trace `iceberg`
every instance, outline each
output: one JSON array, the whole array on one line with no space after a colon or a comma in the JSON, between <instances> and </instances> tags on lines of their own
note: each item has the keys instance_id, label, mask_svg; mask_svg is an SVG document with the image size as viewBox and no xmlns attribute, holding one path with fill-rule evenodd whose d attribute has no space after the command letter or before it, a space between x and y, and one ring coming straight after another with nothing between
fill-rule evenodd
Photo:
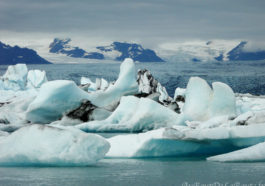
<instances>
[{"instance_id":1,"label":"iceberg","mask_svg":"<svg viewBox=\"0 0 265 186\"><path fill-rule=\"evenodd\" d=\"M262 145L254 146L265 141L265 96L255 96L248 94L235 94L229 86L220 82L214 82L211 86L204 80L198 77L191 77L186 88L176 88L173 100L169 95L166 90L153 76L149 70L139 70L136 79L135 63L130 59L125 59L121 65L118 80L113 83L98 77L94 83L88 78L82 77L79 88L73 81L63 80L47 81L45 71L35 70L28 71L25 65L10 66L4 76L0 78L0 164L7 165L19 164L23 166L23 160L25 164L56 165L86 165L103 157L109 147L108 141L111 145L107 157L124 157L128 158L141 157L186 156L209 156L231 152L237 154L237 150L245 148L243 154L248 154L248 148L253 149L259 154L263 153ZM83 133L88 132L136 132L140 134L125 134L112 137L105 141L101 138L94 135ZM217 157L226 157L230 162L230 154L224 154ZM105 150L98 150L97 143L101 144ZM14 143L13 151L7 147ZM47 125L34 125L36 124L49 124ZM256 159L254 153L252 159ZM262 160L261 155L257 159ZM90 152L94 154L93 159Z\"/></svg>"},{"instance_id":2,"label":"iceberg","mask_svg":"<svg viewBox=\"0 0 265 186\"><path fill-rule=\"evenodd\" d=\"M236 99L236 108L238 116L240 114L241 114L245 113L249 111L255 111L253 112L260 111L264 111L265 109L265 96L257 96L249 94L237 94Z\"/></svg>"},{"instance_id":3,"label":"iceberg","mask_svg":"<svg viewBox=\"0 0 265 186\"><path fill-rule=\"evenodd\" d=\"M27 75L27 87L30 88L40 88L42 84L46 83L48 81L46 76L46 72L45 71L35 70L30 70Z\"/></svg>"},{"instance_id":4,"label":"iceberg","mask_svg":"<svg viewBox=\"0 0 265 186\"><path fill-rule=\"evenodd\" d=\"M108 87L105 91L96 91L91 93L90 95L90 99L91 103L99 107L106 107L110 110L111 110L115 109L119 101L122 96L136 94L138 90L137 91L138 88L135 75L135 66L134 62L130 59L126 58L120 67L120 72L119 76L117 80L113 85Z\"/></svg>"},{"instance_id":5,"label":"iceberg","mask_svg":"<svg viewBox=\"0 0 265 186\"><path fill-rule=\"evenodd\" d=\"M251 146L264 141L265 139L265 124L260 124L258 125L226 127L221 127L202 129L193 129L186 126L176 126L149 131L144 133L135 134L117 135L106 140L112 145L106 156L113 158L118 158L155 157L176 156L174 157L193 156L206 156L229 152Z\"/></svg>"},{"instance_id":6,"label":"iceberg","mask_svg":"<svg viewBox=\"0 0 265 186\"><path fill-rule=\"evenodd\" d=\"M28 122L25 117L25 113L29 105L35 98L38 92L34 89L26 89L28 90L21 91L1 90L0 91L0 101L2 104L0 107L0 130L4 130L7 131L12 132L18 128L22 127L24 124L28 123Z\"/></svg>"},{"instance_id":7,"label":"iceberg","mask_svg":"<svg viewBox=\"0 0 265 186\"><path fill-rule=\"evenodd\" d=\"M206 81L198 77L193 77L189 80L185 94L185 103L183 107L184 118L187 120L196 121L205 121L213 117L227 115L232 116L236 116L236 108L235 104L236 104L235 96L231 88L227 85L223 83L219 82L215 82L212 84L213 90Z\"/></svg>"},{"instance_id":8,"label":"iceberg","mask_svg":"<svg viewBox=\"0 0 265 186\"><path fill-rule=\"evenodd\" d=\"M188 120L189 119L193 120L202 121L208 119L208 110L212 95L212 90L211 88L206 81L198 77L191 77L188 83L186 90L185 97L186 95L185 103L183 109L183 111Z\"/></svg>"},{"instance_id":9,"label":"iceberg","mask_svg":"<svg viewBox=\"0 0 265 186\"><path fill-rule=\"evenodd\" d=\"M226 115L235 116L236 114L236 105L235 107L236 102L234 93L232 89L227 85L223 83L219 82L214 82L212 85L213 89L213 93L211 102L209 108L209 118L222 115Z\"/></svg>"},{"instance_id":10,"label":"iceberg","mask_svg":"<svg viewBox=\"0 0 265 186\"><path fill-rule=\"evenodd\" d=\"M30 125L22 128L5 137L0 138L0 165L5 166L23 166L32 165L55 166L85 166L93 164L104 157L110 147L107 141L103 138L94 134L88 134L78 130L58 128L42 125Z\"/></svg>"},{"instance_id":11,"label":"iceberg","mask_svg":"<svg viewBox=\"0 0 265 186\"><path fill-rule=\"evenodd\" d=\"M20 90L24 90L26 86L27 75L28 71L27 66L24 64L15 64L17 65L12 65L8 66L7 70L4 75L0 78L0 88L6 90L12 90L16 91Z\"/></svg>"},{"instance_id":12,"label":"iceberg","mask_svg":"<svg viewBox=\"0 0 265 186\"><path fill-rule=\"evenodd\" d=\"M153 76L150 71L149 71L145 69L141 70L138 70L137 76L138 90L138 94L142 95L142 96L146 97L149 95L153 95L157 93L158 95L158 101L166 106L167 105L172 101L172 98L168 96L168 94L166 90ZM150 99L150 96L149 97Z\"/></svg>"},{"instance_id":13,"label":"iceberg","mask_svg":"<svg viewBox=\"0 0 265 186\"><path fill-rule=\"evenodd\" d=\"M36 70L32 70L28 71L27 65L23 64L15 64L17 65L12 65L8 66L7 70L4 75L0 78L0 90L8 90L17 91L29 89L34 88L40 88L40 87L43 83L47 82L46 72L44 71Z\"/></svg>"},{"instance_id":14,"label":"iceberg","mask_svg":"<svg viewBox=\"0 0 265 186\"><path fill-rule=\"evenodd\" d=\"M96 82L95 83L90 80L89 78L85 77L81 77L80 83L81 87L86 89L86 91L91 92L99 90L106 90L108 88L109 84L104 78L98 79L100 78L96 78Z\"/></svg>"},{"instance_id":15,"label":"iceberg","mask_svg":"<svg viewBox=\"0 0 265 186\"><path fill-rule=\"evenodd\" d=\"M93 121L81 124L76 126L78 128L84 131L89 132L93 131L94 132L112 131L119 132L138 132L146 130L156 129L162 127L170 126L178 124L178 120L179 114L160 104L150 99L146 98L138 98L134 96L123 96L120 101L119 106L115 110L107 119L100 121Z\"/></svg>"},{"instance_id":16,"label":"iceberg","mask_svg":"<svg viewBox=\"0 0 265 186\"><path fill-rule=\"evenodd\" d=\"M34 123L49 123L56 120L60 119L63 115L63 114L76 108L80 105L83 100L90 98L89 94L78 87L73 81L63 80L56 80L54 81L50 81L42 85L39 92L37 96L34 100L29 106L26 112L26 119Z\"/></svg>"},{"instance_id":17,"label":"iceberg","mask_svg":"<svg viewBox=\"0 0 265 186\"><path fill-rule=\"evenodd\" d=\"M185 98L185 95L186 89L177 87L175 90L174 96L174 100L177 100L180 95L182 97Z\"/></svg>"},{"instance_id":18,"label":"iceberg","mask_svg":"<svg viewBox=\"0 0 265 186\"><path fill-rule=\"evenodd\" d=\"M213 156L206 159L209 161L228 162L246 162L261 161L265 161L265 142L261 143L260 143L247 148L235 151L224 154Z\"/></svg>"}]
</instances>

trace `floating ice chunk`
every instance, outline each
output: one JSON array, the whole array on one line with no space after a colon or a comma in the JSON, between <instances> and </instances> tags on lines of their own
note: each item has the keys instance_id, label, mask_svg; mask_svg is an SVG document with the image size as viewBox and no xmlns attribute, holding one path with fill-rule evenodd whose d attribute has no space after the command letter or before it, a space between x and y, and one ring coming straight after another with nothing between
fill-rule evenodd
<instances>
[{"instance_id":1,"label":"floating ice chunk","mask_svg":"<svg viewBox=\"0 0 265 186\"><path fill-rule=\"evenodd\" d=\"M19 90L23 90L25 89L27 76L28 70L26 65L24 64L17 64L15 65L10 65L5 73L0 80L2 85L1 84L2 89L8 90L12 90L16 91Z\"/></svg>"},{"instance_id":2,"label":"floating ice chunk","mask_svg":"<svg viewBox=\"0 0 265 186\"><path fill-rule=\"evenodd\" d=\"M265 96L256 96L248 94L237 94L236 96L237 114L241 114L250 111L260 111L265 110Z\"/></svg>"},{"instance_id":3,"label":"floating ice chunk","mask_svg":"<svg viewBox=\"0 0 265 186\"><path fill-rule=\"evenodd\" d=\"M256 138L265 139L265 124L261 124L257 125L239 126L226 127L220 126L221 127L207 128L200 128L192 129L188 127L184 128L185 129L184 133L184 137L181 139L190 140L210 140L231 139L236 139L242 139L243 142L245 138ZM180 126L173 126L172 128L177 130L179 133L179 130ZM252 146L253 144L250 139L249 141L245 140L245 143L250 143Z\"/></svg>"},{"instance_id":4,"label":"floating ice chunk","mask_svg":"<svg viewBox=\"0 0 265 186\"><path fill-rule=\"evenodd\" d=\"M226 124L223 124L228 126L243 125L252 125L261 124L265 123L265 111L250 111L243 113L238 116L233 120L232 120Z\"/></svg>"},{"instance_id":5,"label":"floating ice chunk","mask_svg":"<svg viewBox=\"0 0 265 186\"><path fill-rule=\"evenodd\" d=\"M104 78L98 79L100 78L96 78L96 82L95 83L90 80L90 79L85 77L81 77L81 79L80 83L82 87L87 86L87 91L92 92L90 91L105 90L108 88L109 84Z\"/></svg>"},{"instance_id":6,"label":"floating ice chunk","mask_svg":"<svg viewBox=\"0 0 265 186\"><path fill-rule=\"evenodd\" d=\"M212 95L212 90L206 81L198 77L191 77L188 83L185 95L186 97L184 106L183 110L187 119L188 120L192 120L203 121L208 119L208 110L210 103Z\"/></svg>"},{"instance_id":7,"label":"floating ice chunk","mask_svg":"<svg viewBox=\"0 0 265 186\"><path fill-rule=\"evenodd\" d=\"M265 161L265 142L263 142L247 148L239 150L224 154L213 156L206 159L210 161L229 162L234 162L241 161L239 162L256 161Z\"/></svg>"},{"instance_id":8,"label":"floating ice chunk","mask_svg":"<svg viewBox=\"0 0 265 186\"><path fill-rule=\"evenodd\" d=\"M174 100L176 100L178 96L186 97L185 96L186 89L177 87L175 90L174 96Z\"/></svg>"},{"instance_id":9,"label":"floating ice chunk","mask_svg":"<svg viewBox=\"0 0 265 186\"><path fill-rule=\"evenodd\" d=\"M93 91L96 91L97 90L97 86L96 83L92 82L89 78L85 77L81 77L80 83L82 87L87 86L87 90L85 91L91 91L89 92Z\"/></svg>"},{"instance_id":10,"label":"floating ice chunk","mask_svg":"<svg viewBox=\"0 0 265 186\"><path fill-rule=\"evenodd\" d=\"M143 69L145 70L138 70L137 77L138 86L138 90L140 93L144 93L149 94L154 93L158 82L156 81L152 75L149 70Z\"/></svg>"},{"instance_id":11,"label":"floating ice chunk","mask_svg":"<svg viewBox=\"0 0 265 186\"><path fill-rule=\"evenodd\" d=\"M172 99L173 98L169 97L165 87L164 87L159 83L158 83L156 92L157 91L159 94L160 92L159 101L162 103L167 103L171 101Z\"/></svg>"},{"instance_id":12,"label":"floating ice chunk","mask_svg":"<svg viewBox=\"0 0 265 186\"><path fill-rule=\"evenodd\" d=\"M125 96L121 98L119 106L116 109L106 120L100 121L94 121L81 124L81 125L76 126L80 129L86 131L134 131L134 132L138 131L149 130L167 126L170 126L178 124L178 119L179 115L173 111L150 99L146 98L138 98L134 96Z\"/></svg>"},{"instance_id":13,"label":"floating ice chunk","mask_svg":"<svg viewBox=\"0 0 265 186\"><path fill-rule=\"evenodd\" d=\"M80 84L83 85L88 84L92 84L93 83L94 84L89 78L85 77L81 77Z\"/></svg>"},{"instance_id":14,"label":"floating ice chunk","mask_svg":"<svg viewBox=\"0 0 265 186\"><path fill-rule=\"evenodd\" d=\"M91 94L91 99L90 99L93 104L99 107L104 107L110 105L115 104L119 101L122 96L137 93L137 86L135 74L135 65L131 58L126 58L120 67L120 73L118 78L114 85L108 87L105 91L101 91L93 92Z\"/></svg>"},{"instance_id":15,"label":"floating ice chunk","mask_svg":"<svg viewBox=\"0 0 265 186\"><path fill-rule=\"evenodd\" d=\"M5 90L11 90L15 91L24 90L27 88L38 88L44 83L47 81L46 75L45 71L36 70L32 70L28 71L27 66L24 64L16 64L18 65L14 65L8 66L6 73L2 76L4 77L0 77L0 89Z\"/></svg>"},{"instance_id":16,"label":"floating ice chunk","mask_svg":"<svg viewBox=\"0 0 265 186\"><path fill-rule=\"evenodd\" d=\"M207 128L211 128L218 127L225 123L228 123L229 121L229 116L227 115L221 115L223 116L218 116L211 118L208 120L203 122L199 121L186 121L187 126L189 126L191 128L202 128L200 129Z\"/></svg>"},{"instance_id":17,"label":"floating ice chunk","mask_svg":"<svg viewBox=\"0 0 265 186\"><path fill-rule=\"evenodd\" d=\"M2 126L10 131L14 130L11 128L18 128L17 126L21 125L20 127L27 123L26 119L25 118L25 113L30 103L33 101L37 94L37 90L33 89L26 89L28 90L20 91L13 91L9 90L9 91L4 90L0 90L0 98L1 96L0 103L0 123L5 123L6 126ZM11 125L15 125L15 127L11 127Z\"/></svg>"},{"instance_id":18,"label":"floating ice chunk","mask_svg":"<svg viewBox=\"0 0 265 186\"><path fill-rule=\"evenodd\" d=\"M40 88L42 84L45 84L43 83L47 82L46 72L45 71L35 70L30 70L27 75L27 87L30 88Z\"/></svg>"},{"instance_id":19,"label":"floating ice chunk","mask_svg":"<svg viewBox=\"0 0 265 186\"><path fill-rule=\"evenodd\" d=\"M60 118L65 112L70 111L76 108L80 105L82 100L89 99L89 94L77 87L75 83L71 81L63 80L57 80L55 81L50 81L46 83L41 86L40 91L35 100L30 104L26 114L26 119L34 123L49 123Z\"/></svg>"},{"instance_id":20,"label":"floating ice chunk","mask_svg":"<svg viewBox=\"0 0 265 186\"><path fill-rule=\"evenodd\" d=\"M104 78L101 78L100 85L100 90L104 90L108 88L109 84Z\"/></svg>"},{"instance_id":21,"label":"floating ice chunk","mask_svg":"<svg viewBox=\"0 0 265 186\"><path fill-rule=\"evenodd\" d=\"M232 90L228 85L218 82L213 83L213 91L209 86L206 81L198 77L192 77L189 81L186 91L185 96L185 103L183 108L184 116L185 120L196 121L206 121L213 117L226 115L231 116L236 116L235 96Z\"/></svg>"},{"instance_id":22,"label":"floating ice chunk","mask_svg":"<svg viewBox=\"0 0 265 186\"><path fill-rule=\"evenodd\" d=\"M236 114L235 100L235 96L233 90L227 85L223 83L219 82L214 82L212 85L213 89L213 93L211 101L209 108L209 113L210 117L213 117L223 115L232 115L232 116Z\"/></svg>"},{"instance_id":23,"label":"floating ice chunk","mask_svg":"<svg viewBox=\"0 0 265 186\"><path fill-rule=\"evenodd\" d=\"M252 126L219 127L213 128L202 128L192 129L186 126L175 126L171 128L165 128L149 131L144 133L120 135L107 139L112 146L107 155L109 157L125 157L129 158L140 157L150 157L173 156L199 156L212 155L229 152L254 145L265 140L265 124L259 124L261 125Z\"/></svg>"},{"instance_id":24,"label":"floating ice chunk","mask_svg":"<svg viewBox=\"0 0 265 186\"><path fill-rule=\"evenodd\" d=\"M149 95L157 93L159 94L158 101L166 105L167 104L172 100L172 98L168 96L168 94L166 90L153 76L150 71L149 71L145 69L141 70L138 70L137 77L138 88L138 92L141 94L145 94Z\"/></svg>"},{"instance_id":25,"label":"floating ice chunk","mask_svg":"<svg viewBox=\"0 0 265 186\"><path fill-rule=\"evenodd\" d=\"M234 120L229 123L231 125L229 126L242 125L247 125L247 123L246 123L250 118L254 116L254 113L250 111L249 111L247 112L246 112L236 117Z\"/></svg>"},{"instance_id":26,"label":"floating ice chunk","mask_svg":"<svg viewBox=\"0 0 265 186\"><path fill-rule=\"evenodd\" d=\"M146 142L151 139L161 139L163 134L164 129L160 129L156 130L153 130L146 133L134 134L120 135L112 137L106 140L111 144L111 147L109 151L106 156L109 157L137 157L137 152L140 148L141 149L145 142Z\"/></svg>"},{"instance_id":27,"label":"floating ice chunk","mask_svg":"<svg viewBox=\"0 0 265 186\"><path fill-rule=\"evenodd\" d=\"M258 124L265 123L265 110L261 111L258 111L254 112L254 116L249 118L247 122L247 124Z\"/></svg>"},{"instance_id":28,"label":"floating ice chunk","mask_svg":"<svg viewBox=\"0 0 265 186\"><path fill-rule=\"evenodd\" d=\"M96 163L96 161L102 159L109 149L109 143L103 138L94 134L88 134L78 130L57 128L49 126L39 125L32 125L21 128L8 136L0 138L0 165L9 166L28 165L65 166L85 166Z\"/></svg>"}]
</instances>

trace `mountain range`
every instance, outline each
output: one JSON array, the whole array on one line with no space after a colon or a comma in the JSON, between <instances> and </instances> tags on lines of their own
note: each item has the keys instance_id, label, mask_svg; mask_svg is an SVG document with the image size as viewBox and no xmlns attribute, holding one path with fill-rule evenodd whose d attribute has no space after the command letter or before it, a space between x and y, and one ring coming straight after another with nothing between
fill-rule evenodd
<instances>
[{"instance_id":1,"label":"mountain range","mask_svg":"<svg viewBox=\"0 0 265 186\"><path fill-rule=\"evenodd\" d=\"M31 49L26 48L22 48L18 46L15 46L13 47L9 45L3 44L5 43L0 42L0 65L5 64L11 65L19 63L32 64L50 64L50 62L43 58L38 55L37 52Z\"/></svg>"},{"instance_id":2,"label":"mountain range","mask_svg":"<svg viewBox=\"0 0 265 186\"><path fill-rule=\"evenodd\" d=\"M246 41L232 41L224 40L202 41L191 42L169 43L161 45L155 50L143 48L140 44L135 43L121 42L116 41L106 46L97 46L91 49L84 49L77 46L72 46L70 38L62 39L56 38L45 48L49 47L46 53L41 52L41 57L35 50L27 48L22 48L18 46L11 46L0 42L0 64L15 64L19 63L34 64L49 64L55 62L64 63L68 61L73 62L82 63L89 59L95 60L99 62L103 60L122 61L126 58L131 58L137 62L163 62L167 61L172 62L202 62L225 61L263 60L265 60L265 49L253 50L249 50L248 47L249 43ZM55 57L57 61L54 61Z\"/></svg>"},{"instance_id":3,"label":"mountain range","mask_svg":"<svg viewBox=\"0 0 265 186\"><path fill-rule=\"evenodd\" d=\"M55 38L53 42L50 44L49 48L49 52L54 53L60 54L64 54L71 57L84 58L93 59L97 59L101 60L106 59L110 59L118 61L122 61L126 58L131 58L135 61L142 62L163 62L165 61L156 55L156 54L153 50L149 49L145 49L139 44L134 43L118 42L113 42L111 45L107 46L99 46L95 48L96 52L88 52L83 49L80 48L75 46L71 46L70 41L71 43L71 38L63 39Z\"/></svg>"},{"instance_id":4,"label":"mountain range","mask_svg":"<svg viewBox=\"0 0 265 186\"><path fill-rule=\"evenodd\" d=\"M198 62L202 62L225 61L233 61L256 60L265 60L265 49L253 50L249 50L249 43L246 41L237 41L231 40L233 41L223 40L215 40L211 41L196 41L190 42L170 43L162 44L158 50L159 52L158 54L163 57L166 61L183 62L187 62L191 61Z\"/></svg>"}]
</instances>

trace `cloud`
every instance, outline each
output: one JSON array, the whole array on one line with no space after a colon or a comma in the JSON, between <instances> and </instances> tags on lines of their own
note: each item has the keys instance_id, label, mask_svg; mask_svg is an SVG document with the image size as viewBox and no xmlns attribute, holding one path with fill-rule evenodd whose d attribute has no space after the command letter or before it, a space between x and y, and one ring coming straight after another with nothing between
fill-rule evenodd
<instances>
[{"instance_id":1,"label":"cloud","mask_svg":"<svg viewBox=\"0 0 265 186\"><path fill-rule=\"evenodd\" d=\"M136 0L132 1L118 0L63 0L2 0L0 3L0 40L4 38L11 37L13 33L18 33L25 38L34 34L49 38L56 35L61 36L91 38L86 41L90 41L96 38L102 41L114 40L137 41L144 43L149 46L163 42L168 42L195 39L201 39L205 40L216 39L256 39L265 38L265 25L263 24L265 17L265 1L261 0L254 1L242 0L234 0L236 1L224 0L220 1L214 0L205 0L201 1L195 0ZM1 34L5 32L9 34Z\"/></svg>"}]
</instances>

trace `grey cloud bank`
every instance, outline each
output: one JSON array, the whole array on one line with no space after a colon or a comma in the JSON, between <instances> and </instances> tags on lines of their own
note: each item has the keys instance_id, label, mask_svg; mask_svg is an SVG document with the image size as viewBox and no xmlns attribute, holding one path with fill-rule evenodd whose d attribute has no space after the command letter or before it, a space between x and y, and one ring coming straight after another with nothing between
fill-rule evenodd
<instances>
[{"instance_id":1,"label":"grey cloud bank","mask_svg":"<svg viewBox=\"0 0 265 186\"><path fill-rule=\"evenodd\" d=\"M265 36L265 1L261 0L250 1L248 0L224 0L220 1L214 0L166 0L162 1L156 0L133 1L117 0L110 1L96 0L83 1L79 0L72 1L50 0L43 1L37 0L0 0L0 40L6 40L12 38L22 39L34 37L42 39L47 38L51 39L57 36L67 36L71 37L82 38L91 42L101 42L114 40L133 41L144 43L148 46L156 45L165 42L169 42L200 39L200 40L223 39L259 40L264 40Z\"/></svg>"}]
</instances>

